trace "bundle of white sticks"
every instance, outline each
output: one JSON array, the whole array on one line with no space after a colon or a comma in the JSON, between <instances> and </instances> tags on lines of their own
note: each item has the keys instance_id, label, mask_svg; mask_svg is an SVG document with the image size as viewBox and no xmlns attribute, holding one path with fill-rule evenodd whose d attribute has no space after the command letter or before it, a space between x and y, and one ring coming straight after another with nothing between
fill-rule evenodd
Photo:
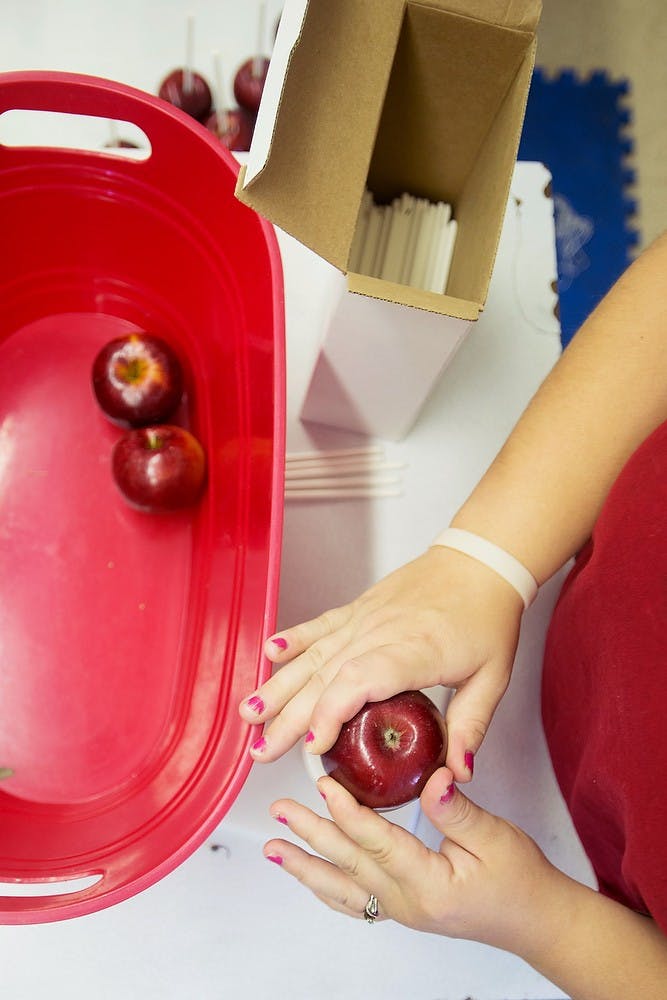
<instances>
[{"instance_id":1,"label":"bundle of white sticks","mask_svg":"<svg viewBox=\"0 0 667 1000\"><path fill-rule=\"evenodd\" d=\"M285 499L290 501L297 500L320 500L394 497L402 495L399 473L405 463L385 461L381 446L361 446L321 451L307 451L287 453L285 467Z\"/></svg>"},{"instance_id":2,"label":"bundle of white sticks","mask_svg":"<svg viewBox=\"0 0 667 1000\"><path fill-rule=\"evenodd\" d=\"M441 294L446 292L457 231L457 222L452 216L452 206L444 202L433 202L405 193L384 206L376 204L370 191L366 190L363 196L349 258L349 271Z\"/></svg>"}]
</instances>

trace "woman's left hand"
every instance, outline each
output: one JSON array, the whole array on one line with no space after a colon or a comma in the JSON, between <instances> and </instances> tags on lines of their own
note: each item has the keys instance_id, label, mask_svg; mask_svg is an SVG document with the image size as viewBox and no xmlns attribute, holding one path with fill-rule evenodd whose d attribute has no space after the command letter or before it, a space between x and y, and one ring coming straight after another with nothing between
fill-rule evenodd
<instances>
[{"instance_id":1,"label":"woman's left hand","mask_svg":"<svg viewBox=\"0 0 667 1000\"><path fill-rule=\"evenodd\" d=\"M444 838L438 852L428 849L420 840L371 809L361 806L339 783L328 777L317 782L332 819L326 819L292 800L277 800L270 813L321 856L316 857L287 840L271 840L264 847L265 856L282 866L331 908L361 919L371 893L379 900L379 919L392 919L417 930L474 940L520 954L533 954L543 944L534 938L555 931L552 919L562 907L563 883L571 881L549 863L535 843L518 828L478 807L456 788L451 771L442 767L430 779L420 797L423 811Z\"/></svg>"}]
</instances>

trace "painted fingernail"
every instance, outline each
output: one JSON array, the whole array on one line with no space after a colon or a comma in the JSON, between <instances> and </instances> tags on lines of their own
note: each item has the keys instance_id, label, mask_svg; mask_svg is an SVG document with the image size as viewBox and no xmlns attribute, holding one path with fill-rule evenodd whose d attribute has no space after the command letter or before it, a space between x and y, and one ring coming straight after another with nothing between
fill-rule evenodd
<instances>
[{"instance_id":1,"label":"painted fingernail","mask_svg":"<svg viewBox=\"0 0 667 1000\"><path fill-rule=\"evenodd\" d=\"M279 637L272 637L270 641L281 650L287 649L288 644L286 639L282 637L278 636Z\"/></svg>"},{"instance_id":2,"label":"painted fingernail","mask_svg":"<svg viewBox=\"0 0 667 1000\"><path fill-rule=\"evenodd\" d=\"M472 777L474 770L474 753L471 751L466 751L464 755L464 760L465 766L468 770Z\"/></svg>"},{"instance_id":3,"label":"painted fingernail","mask_svg":"<svg viewBox=\"0 0 667 1000\"><path fill-rule=\"evenodd\" d=\"M265 855L266 859L277 865L283 865L283 859L281 855L275 855Z\"/></svg>"},{"instance_id":4,"label":"painted fingernail","mask_svg":"<svg viewBox=\"0 0 667 1000\"><path fill-rule=\"evenodd\" d=\"M264 737L260 737L251 745L251 750L256 753L260 753L264 751L266 747L266 740Z\"/></svg>"},{"instance_id":5,"label":"painted fingernail","mask_svg":"<svg viewBox=\"0 0 667 1000\"><path fill-rule=\"evenodd\" d=\"M280 823L287 826L288 825L288 821L286 817L284 815L280 814L276 814L273 818L277 820Z\"/></svg>"},{"instance_id":6,"label":"painted fingernail","mask_svg":"<svg viewBox=\"0 0 667 1000\"><path fill-rule=\"evenodd\" d=\"M321 797L325 800L327 799L327 797L325 793L323 791L319 790L319 793Z\"/></svg>"},{"instance_id":7,"label":"painted fingernail","mask_svg":"<svg viewBox=\"0 0 667 1000\"><path fill-rule=\"evenodd\" d=\"M455 793L455 786L453 782L452 782L440 798L440 804L444 805L450 802L453 797Z\"/></svg>"},{"instance_id":8,"label":"painted fingernail","mask_svg":"<svg viewBox=\"0 0 667 1000\"><path fill-rule=\"evenodd\" d=\"M255 712L259 714L263 712L265 707L263 700L258 696L253 696L248 699L246 703L248 708Z\"/></svg>"},{"instance_id":9,"label":"painted fingernail","mask_svg":"<svg viewBox=\"0 0 667 1000\"><path fill-rule=\"evenodd\" d=\"M308 744L313 742L315 738L314 734L310 729L306 734L304 740L305 743Z\"/></svg>"}]
</instances>

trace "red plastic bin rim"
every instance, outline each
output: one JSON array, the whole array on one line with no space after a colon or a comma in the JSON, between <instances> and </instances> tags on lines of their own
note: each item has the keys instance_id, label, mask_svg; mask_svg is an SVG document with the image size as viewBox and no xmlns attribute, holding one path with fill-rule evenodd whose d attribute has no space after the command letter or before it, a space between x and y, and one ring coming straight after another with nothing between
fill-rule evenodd
<instances>
[{"instance_id":1,"label":"red plastic bin rim","mask_svg":"<svg viewBox=\"0 0 667 1000\"><path fill-rule=\"evenodd\" d=\"M49 111L67 111L112 119L121 117L114 109L120 99L123 108L122 119L141 125L141 109L150 109L196 135L198 141L204 143L237 174L239 164L217 138L183 112L159 98L125 84L87 75L52 71L0 72L0 112L18 107ZM60 896L22 897L22 908L4 911L0 896L0 922L17 924L58 921L87 914L129 898L158 881L184 861L209 836L242 788L250 769L251 761L248 752L237 762L226 798L180 847L153 869L135 875L109 892L104 891L104 877L88 889ZM285 392L284 305L281 257L273 226L258 216L272 270L272 303L274 359L273 370L273 459L271 475L271 512L269 528L269 552L274 554L268 568L263 628L265 636L273 630L278 597L280 565L279 555L282 542L286 403ZM113 153L85 151L88 158L117 159ZM260 682L268 676L270 665L264 659L259 665L258 678ZM245 744L246 752L255 736L252 727L248 726ZM4 902L16 904L16 897L6 897ZM77 871L78 877L98 873ZM14 97L20 93L25 95L19 104ZM76 97L72 110L68 105L72 96Z\"/></svg>"}]
</instances>

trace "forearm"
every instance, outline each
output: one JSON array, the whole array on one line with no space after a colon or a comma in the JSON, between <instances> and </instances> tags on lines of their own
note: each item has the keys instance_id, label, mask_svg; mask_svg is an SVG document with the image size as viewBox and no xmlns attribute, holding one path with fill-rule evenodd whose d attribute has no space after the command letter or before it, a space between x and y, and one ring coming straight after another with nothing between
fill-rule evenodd
<instances>
[{"instance_id":1,"label":"forearm","mask_svg":"<svg viewBox=\"0 0 667 1000\"><path fill-rule=\"evenodd\" d=\"M504 547L526 565L541 584L567 561L588 538L609 489L632 452L667 416L667 236L663 236L630 267L580 330L529 405L499 455L452 522L454 526L473 531Z\"/></svg>"},{"instance_id":2,"label":"forearm","mask_svg":"<svg viewBox=\"0 0 667 1000\"><path fill-rule=\"evenodd\" d=\"M645 997L654 1000L667 1000L667 939L654 922L570 879L559 872L561 881L551 906L543 910L539 940L534 947L528 946L521 956L542 974L556 984L574 1000L628 1000L635 997Z\"/></svg>"}]
</instances>

